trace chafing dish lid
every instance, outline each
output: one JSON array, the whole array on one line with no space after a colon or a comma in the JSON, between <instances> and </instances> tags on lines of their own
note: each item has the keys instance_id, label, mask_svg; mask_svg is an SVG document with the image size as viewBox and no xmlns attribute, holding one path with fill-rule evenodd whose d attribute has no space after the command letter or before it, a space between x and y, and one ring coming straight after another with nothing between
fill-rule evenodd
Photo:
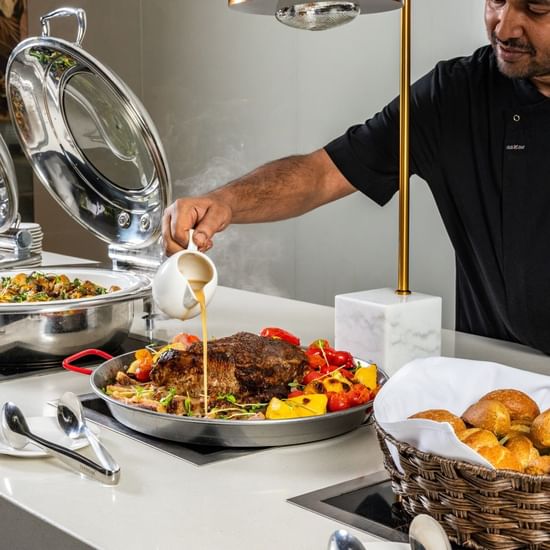
<instances>
[{"instance_id":1,"label":"chafing dish lid","mask_svg":"<svg viewBox=\"0 0 550 550\"><path fill-rule=\"evenodd\" d=\"M64 209L79 223L107 242L131 248L145 247L157 240L160 234L162 214L170 199L169 173L162 146L153 123L143 105L120 78L80 47L86 28L85 10L74 8L61 8L41 17L42 36L25 39L11 52L6 71L6 89L10 114L20 142L38 178ZM79 25L75 44L50 36L49 19L74 15Z\"/></svg>"}]
</instances>

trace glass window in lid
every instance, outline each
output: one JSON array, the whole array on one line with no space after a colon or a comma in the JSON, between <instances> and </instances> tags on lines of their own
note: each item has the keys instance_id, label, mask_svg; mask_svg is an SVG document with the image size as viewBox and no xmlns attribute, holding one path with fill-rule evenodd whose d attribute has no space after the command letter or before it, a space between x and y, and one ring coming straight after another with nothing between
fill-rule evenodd
<instances>
[{"instance_id":1,"label":"glass window in lid","mask_svg":"<svg viewBox=\"0 0 550 550\"><path fill-rule=\"evenodd\" d=\"M138 190L146 188L155 177L155 168L141 129L133 118L132 112L108 82L99 75L88 72L76 72L70 78L63 89L62 99L65 121L75 143L87 161L101 176L117 186L127 190Z\"/></svg>"}]
</instances>

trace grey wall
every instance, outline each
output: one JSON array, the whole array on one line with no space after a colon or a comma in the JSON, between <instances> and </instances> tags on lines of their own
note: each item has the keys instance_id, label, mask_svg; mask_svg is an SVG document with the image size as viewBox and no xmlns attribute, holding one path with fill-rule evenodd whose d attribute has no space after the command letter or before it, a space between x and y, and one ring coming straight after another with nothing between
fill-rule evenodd
<instances>
[{"instance_id":1,"label":"grey wall","mask_svg":"<svg viewBox=\"0 0 550 550\"><path fill-rule=\"evenodd\" d=\"M284 27L273 18L233 13L226 6L226 0L73 0L70 4L87 9L89 29L83 45L118 73L141 97L158 128L168 156L175 196L198 194L218 186L270 159L319 148L352 124L366 119L398 94L399 12L362 16L349 25L321 33L304 32ZM332 305L335 294L396 285L397 231L397 197L382 210L359 193L296 219L270 224L231 227L217 238L211 254L218 266L222 284ZM412 77L419 77L441 59L467 54L486 41L482 23L483 2L479 0L419 0L412 5L413 31ZM411 289L444 297L444 326L454 326L454 257L436 208L424 182L413 179L411 202ZM76 253L75 244L83 255L105 255L105 245L71 230L71 238L64 237L66 216L52 214L48 199L41 195L41 222L52 236L50 248ZM30 32L38 32L37 17L42 13L63 4L58 0L30 0ZM69 21L51 28L72 37Z\"/></svg>"}]
</instances>

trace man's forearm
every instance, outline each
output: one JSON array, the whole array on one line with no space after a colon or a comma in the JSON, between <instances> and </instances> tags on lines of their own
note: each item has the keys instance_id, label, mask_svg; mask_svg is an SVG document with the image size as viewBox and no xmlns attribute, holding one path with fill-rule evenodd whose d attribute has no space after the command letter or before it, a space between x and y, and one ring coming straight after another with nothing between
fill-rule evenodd
<instances>
[{"instance_id":1,"label":"man's forearm","mask_svg":"<svg viewBox=\"0 0 550 550\"><path fill-rule=\"evenodd\" d=\"M310 154L288 157L267 164L240 178L212 192L210 196L227 204L232 209L232 223L249 223L280 220L300 215L321 205L349 194L355 190L340 173L323 149Z\"/></svg>"}]
</instances>

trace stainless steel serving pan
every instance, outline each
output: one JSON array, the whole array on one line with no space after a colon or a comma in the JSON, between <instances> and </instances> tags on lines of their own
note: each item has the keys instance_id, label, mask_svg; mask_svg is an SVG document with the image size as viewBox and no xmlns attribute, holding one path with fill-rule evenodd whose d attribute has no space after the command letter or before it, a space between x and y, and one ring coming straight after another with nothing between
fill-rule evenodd
<instances>
[{"instance_id":1,"label":"stainless steel serving pan","mask_svg":"<svg viewBox=\"0 0 550 550\"><path fill-rule=\"evenodd\" d=\"M163 211L170 202L170 178L164 151L153 121L137 97L115 73L82 48L86 28L86 15L83 9L66 7L57 9L41 17L42 35L21 41L11 53L6 68L6 91L10 115L18 140L38 179L52 196L72 218L97 237L109 243L110 255L116 268L135 268L152 273L162 259L159 241ZM116 283L124 289L116 293L85 300L14 304L0 304L0 365L28 365L58 362L68 355L87 347L100 347L116 353L116 347L127 335L132 322L134 301L150 294L149 281L146 276L108 270L90 271L64 269L63 273L73 277L87 278L105 287ZM8 204L1 196L11 189L9 159L0 148L0 232L12 220L17 204L14 196ZM74 18L77 26L76 41L71 42L50 35L50 21L66 17Z\"/></svg>"},{"instance_id":2,"label":"stainless steel serving pan","mask_svg":"<svg viewBox=\"0 0 550 550\"><path fill-rule=\"evenodd\" d=\"M120 344L128 335L133 320L134 302L150 294L150 279L144 275L128 272L119 272L98 268L60 268L43 268L44 273L61 275L65 273L70 279L78 278L92 282L108 288L113 285L119 286L122 290L90 298L74 300L58 300L47 302L0 303L0 366L32 366L57 362L70 355L87 347L97 347L115 352ZM20 272L29 273L33 270L18 270L0 271L0 277L13 276Z\"/></svg>"},{"instance_id":3,"label":"stainless steel serving pan","mask_svg":"<svg viewBox=\"0 0 550 550\"><path fill-rule=\"evenodd\" d=\"M124 404L106 395L103 390L109 384L113 383L119 371L125 371L134 359L134 352L108 359L91 373L91 386L94 393L105 401L114 418L124 425L138 432L159 438L188 444L233 447L263 447L289 445L305 443L326 439L346 433L358 427L366 421L372 413L372 401L364 405L341 411L318 416L281 420L218 420L188 417L159 413ZM379 383L383 383L388 377L379 369Z\"/></svg>"}]
</instances>

